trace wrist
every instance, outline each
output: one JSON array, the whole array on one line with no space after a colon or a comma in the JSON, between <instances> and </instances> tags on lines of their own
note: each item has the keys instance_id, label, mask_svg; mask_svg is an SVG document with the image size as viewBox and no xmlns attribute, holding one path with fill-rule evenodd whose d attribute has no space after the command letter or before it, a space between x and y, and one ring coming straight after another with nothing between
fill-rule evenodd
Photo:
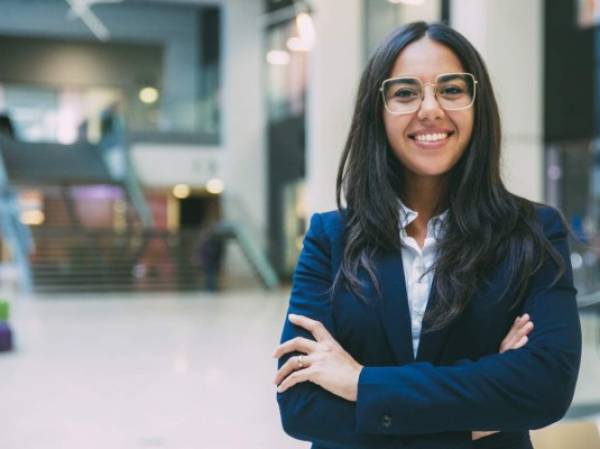
<instances>
[{"instance_id":1,"label":"wrist","mask_svg":"<svg viewBox=\"0 0 600 449\"><path fill-rule=\"evenodd\" d=\"M352 390L350 395L350 399L353 403L357 401L358 387L360 375L364 366L360 364L357 364L357 365L354 376L353 375Z\"/></svg>"}]
</instances>

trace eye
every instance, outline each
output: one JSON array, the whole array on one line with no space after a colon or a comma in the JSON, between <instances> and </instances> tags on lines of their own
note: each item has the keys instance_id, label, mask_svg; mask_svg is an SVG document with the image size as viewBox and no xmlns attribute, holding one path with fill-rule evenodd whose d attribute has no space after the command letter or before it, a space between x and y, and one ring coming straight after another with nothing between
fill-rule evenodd
<instances>
[{"instance_id":1,"label":"eye","mask_svg":"<svg viewBox=\"0 0 600 449\"><path fill-rule=\"evenodd\" d=\"M419 97L418 93L419 92L414 89L406 88L401 88L394 91L392 97L401 100L411 100Z\"/></svg>"},{"instance_id":2,"label":"eye","mask_svg":"<svg viewBox=\"0 0 600 449\"><path fill-rule=\"evenodd\" d=\"M463 87L455 85L447 85L440 87L439 92L442 95L452 96L464 94L465 93L465 89Z\"/></svg>"}]
</instances>

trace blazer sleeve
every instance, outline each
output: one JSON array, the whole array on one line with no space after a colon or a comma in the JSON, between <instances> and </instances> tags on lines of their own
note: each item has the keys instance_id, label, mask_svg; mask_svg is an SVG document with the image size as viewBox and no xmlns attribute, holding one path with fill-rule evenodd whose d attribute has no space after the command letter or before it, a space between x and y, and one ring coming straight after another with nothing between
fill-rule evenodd
<instances>
[{"instance_id":1,"label":"blazer sleeve","mask_svg":"<svg viewBox=\"0 0 600 449\"><path fill-rule=\"evenodd\" d=\"M470 429L512 431L541 428L563 418L572 400L581 358L581 333L576 300L576 291L573 284L566 230L558 213L552 209L546 209L545 233L566 264L566 273L550 288L557 273L557 265L548 258L531 281L523 311L529 313L535 326L527 344L522 348L450 366L434 366L428 363L417 363L396 367L364 367L359 379L357 406L357 427L360 432L383 435L402 435Z\"/></svg>"},{"instance_id":2,"label":"blazer sleeve","mask_svg":"<svg viewBox=\"0 0 600 449\"><path fill-rule=\"evenodd\" d=\"M283 428L287 434L297 439L309 441L329 448L360 449L394 448L395 438L388 436L362 435L357 432L356 411L355 403L347 401L309 382L298 384L277 396ZM335 337L332 321L329 290L332 284L331 267L331 247L323 228L322 220L319 214L314 214L304 240L304 244L295 269L288 313L301 314L322 322L330 333ZM299 336L315 340L310 333L294 325L286 318L281 339L281 343ZM296 354L289 354L279 359L279 368L290 357Z\"/></svg>"}]
</instances>

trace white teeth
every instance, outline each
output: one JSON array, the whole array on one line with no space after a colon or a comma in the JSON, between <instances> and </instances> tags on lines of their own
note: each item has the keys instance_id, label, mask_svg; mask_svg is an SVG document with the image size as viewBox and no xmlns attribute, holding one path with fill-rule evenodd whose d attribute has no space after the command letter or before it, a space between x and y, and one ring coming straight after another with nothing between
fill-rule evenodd
<instances>
[{"instance_id":1,"label":"white teeth","mask_svg":"<svg viewBox=\"0 0 600 449\"><path fill-rule=\"evenodd\" d=\"M438 133L434 134L423 134L415 136L415 139L419 141L432 142L438 141L444 139L448 137L448 133Z\"/></svg>"}]
</instances>

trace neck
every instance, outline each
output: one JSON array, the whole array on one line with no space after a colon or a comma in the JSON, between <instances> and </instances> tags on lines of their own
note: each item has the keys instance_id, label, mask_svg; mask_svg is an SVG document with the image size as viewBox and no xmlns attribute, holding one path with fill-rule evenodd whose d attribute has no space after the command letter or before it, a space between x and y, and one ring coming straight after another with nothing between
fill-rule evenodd
<instances>
[{"instance_id":1,"label":"neck","mask_svg":"<svg viewBox=\"0 0 600 449\"><path fill-rule=\"evenodd\" d=\"M412 176L407 174L402 197L403 202L410 208L418 213L418 222L425 224L433 217L444 198L447 183L445 178L440 176L432 177Z\"/></svg>"},{"instance_id":2,"label":"neck","mask_svg":"<svg viewBox=\"0 0 600 449\"><path fill-rule=\"evenodd\" d=\"M418 213L417 218L409 224L406 228L408 235L414 238L420 247L423 247L427 234L427 224L437 211L440 204L443 199L446 185L444 178L440 177L427 177L407 176L404 188L404 194L402 199L407 206Z\"/></svg>"}]
</instances>

